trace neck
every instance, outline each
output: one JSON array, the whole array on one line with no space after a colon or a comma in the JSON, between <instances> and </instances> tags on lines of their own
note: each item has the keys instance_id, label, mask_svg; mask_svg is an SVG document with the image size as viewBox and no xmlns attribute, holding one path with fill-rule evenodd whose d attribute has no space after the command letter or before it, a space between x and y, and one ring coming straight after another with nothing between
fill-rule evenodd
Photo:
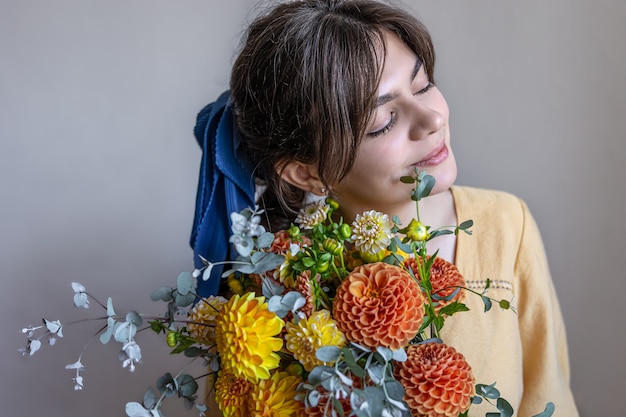
<instances>
[{"instance_id":1,"label":"neck","mask_svg":"<svg viewBox=\"0 0 626 417\"><path fill-rule=\"evenodd\" d=\"M457 222L455 207L451 191L448 189L436 194L420 200L419 207L420 221L425 225L430 226L431 230L442 227L455 226ZM401 227L408 225L411 220L417 217L416 203L409 199L408 201L388 207L366 207L346 205L340 203L341 211L340 213L343 217L345 222L351 223L355 218L357 214L373 209L391 216L397 216L401 222ZM428 243L429 253L433 253L439 249L439 256L451 262L454 262L456 235L439 236Z\"/></svg>"}]
</instances>

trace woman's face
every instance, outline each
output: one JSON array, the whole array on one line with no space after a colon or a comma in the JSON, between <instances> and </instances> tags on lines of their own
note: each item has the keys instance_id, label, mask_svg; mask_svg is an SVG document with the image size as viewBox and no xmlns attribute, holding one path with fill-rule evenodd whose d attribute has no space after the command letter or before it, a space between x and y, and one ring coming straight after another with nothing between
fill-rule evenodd
<instances>
[{"instance_id":1,"label":"woman's face","mask_svg":"<svg viewBox=\"0 0 626 417\"><path fill-rule=\"evenodd\" d=\"M439 193L448 189L455 181L457 172L456 163L450 146L449 111L446 101L439 90L431 83L419 58L396 35L386 34L386 55L378 91L378 105L359 148L353 168L343 180L332 187L333 193L345 209L353 214L372 209L392 215L401 213L406 204L413 204L410 199L410 192L414 185L401 183L400 176L413 176L415 167L435 177L436 185L431 194Z\"/></svg>"}]
</instances>

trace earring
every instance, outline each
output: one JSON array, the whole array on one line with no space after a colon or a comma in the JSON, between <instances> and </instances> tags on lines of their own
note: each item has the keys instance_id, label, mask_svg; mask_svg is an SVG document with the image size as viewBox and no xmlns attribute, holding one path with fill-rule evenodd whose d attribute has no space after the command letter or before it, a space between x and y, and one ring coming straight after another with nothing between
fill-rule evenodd
<instances>
[{"instance_id":1,"label":"earring","mask_svg":"<svg viewBox=\"0 0 626 417\"><path fill-rule=\"evenodd\" d=\"M324 187L321 187L320 192L325 195L327 191L328 190Z\"/></svg>"}]
</instances>

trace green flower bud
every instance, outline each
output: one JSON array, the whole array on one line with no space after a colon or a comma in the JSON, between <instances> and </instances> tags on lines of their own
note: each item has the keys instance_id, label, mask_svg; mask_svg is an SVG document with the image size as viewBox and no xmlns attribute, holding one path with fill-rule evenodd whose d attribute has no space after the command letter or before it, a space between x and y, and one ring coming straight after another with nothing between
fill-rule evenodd
<instances>
[{"instance_id":1,"label":"green flower bud","mask_svg":"<svg viewBox=\"0 0 626 417\"><path fill-rule=\"evenodd\" d=\"M327 197L325 201L330 207L332 210L336 210L339 208L339 204L335 199L328 197Z\"/></svg>"},{"instance_id":2,"label":"green flower bud","mask_svg":"<svg viewBox=\"0 0 626 417\"><path fill-rule=\"evenodd\" d=\"M420 222L414 219L412 219L407 228L408 229L406 235L410 240L421 242L429 239L430 235L428 232L428 228Z\"/></svg>"},{"instance_id":3,"label":"green flower bud","mask_svg":"<svg viewBox=\"0 0 626 417\"><path fill-rule=\"evenodd\" d=\"M344 223L340 226L339 230L341 237L345 238L343 239L348 239L351 237L352 233L351 229L349 224L345 223Z\"/></svg>"},{"instance_id":4,"label":"green flower bud","mask_svg":"<svg viewBox=\"0 0 626 417\"><path fill-rule=\"evenodd\" d=\"M176 346L178 341L178 337L175 331L169 331L166 336L167 344L170 347L174 347Z\"/></svg>"},{"instance_id":5,"label":"green flower bud","mask_svg":"<svg viewBox=\"0 0 626 417\"><path fill-rule=\"evenodd\" d=\"M289 375L294 376L303 376L304 374L304 369L303 365L298 362L291 362L285 369L285 370Z\"/></svg>"},{"instance_id":6,"label":"green flower bud","mask_svg":"<svg viewBox=\"0 0 626 417\"><path fill-rule=\"evenodd\" d=\"M336 256L341 254L343 250L343 247L341 243L334 239L330 238L326 238L323 242L323 246L324 250Z\"/></svg>"}]
</instances>

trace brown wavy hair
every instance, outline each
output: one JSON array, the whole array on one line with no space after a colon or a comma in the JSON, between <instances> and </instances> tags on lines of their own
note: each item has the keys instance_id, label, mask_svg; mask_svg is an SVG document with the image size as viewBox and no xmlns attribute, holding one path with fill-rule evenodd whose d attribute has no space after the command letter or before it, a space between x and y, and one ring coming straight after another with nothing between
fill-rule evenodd
<instances>
[{"instance_id":1,"label":"brown wavy hair","mask_svg":"<svg viewBox=\"0 0 626 417\"><path fill-rule=\"evenodd\" d=\"M268 226L275 230L286 227L301 207L305 192L280 179L281 166L291 161L317 165L319 178L327 187L340 181L351 169L358 148L376 104L377 92L385 49L383 34L389 32L395 34L422 60L429 78L433 82L435 55L430 35L424 25L408 12L398 7L372 0L298 0L279 4L252 22L243 37L240 52L233 65L230 84L232 104L238 131L245 150L253 165L256 177L266 187L261 202L268 215Z\"/></svg>"}]
</instances>

